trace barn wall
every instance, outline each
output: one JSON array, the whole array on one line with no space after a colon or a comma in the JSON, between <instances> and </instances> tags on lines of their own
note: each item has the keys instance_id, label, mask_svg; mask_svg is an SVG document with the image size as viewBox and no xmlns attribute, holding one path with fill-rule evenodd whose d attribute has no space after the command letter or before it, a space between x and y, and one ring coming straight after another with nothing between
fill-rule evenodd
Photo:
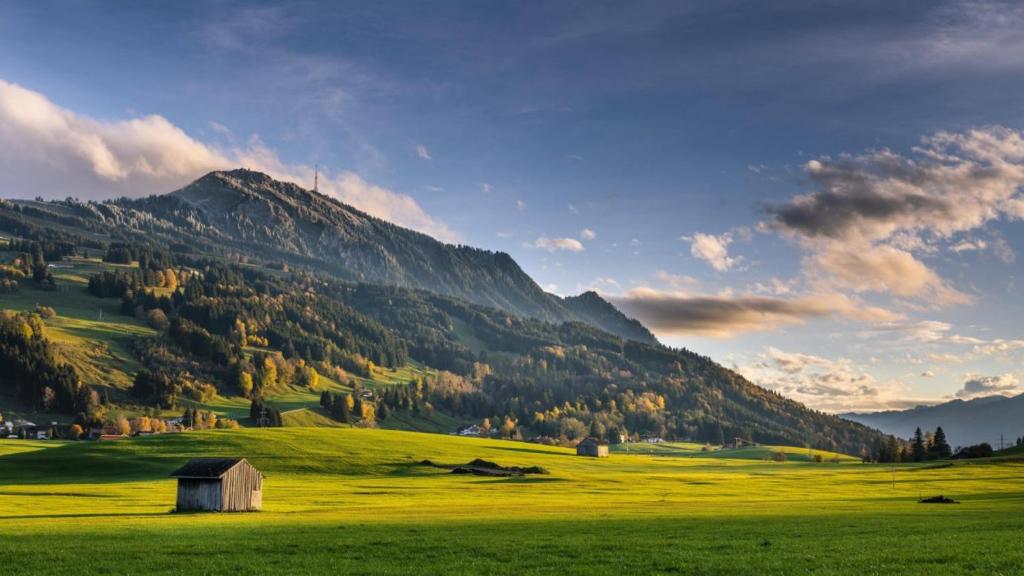
<instances>
[{"instance_id":1,"label":"barn wall","mask_svg":"<svg viewBox=\"0 0 1024 576\"><path fill-rule=\"evenodd\" d=\"M204 510L221 511L222 504L221 481L217 479L190 479L180 478L178 482L177 511Z\"/></svg>"},{"instance_id":2,"label":"barn wall","mask_svg":"<svg viewBox=\"0 0 1024 576\"><path fill-rule=\"evenodd\" d=\"M224 511L236 511L259 510L262 502L261 494L262 486L262 478L260 473L253 467L246 462L242 462L229 470L222 478L222 499Z\"/></svg>"}]
</instances>

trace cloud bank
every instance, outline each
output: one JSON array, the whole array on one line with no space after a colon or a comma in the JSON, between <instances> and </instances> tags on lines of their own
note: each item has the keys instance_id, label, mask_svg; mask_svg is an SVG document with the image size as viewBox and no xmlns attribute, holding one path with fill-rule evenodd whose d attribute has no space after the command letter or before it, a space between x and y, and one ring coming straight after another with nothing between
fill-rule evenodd
<instances>
[{"instance_id":1,"label":"cloud bank","mask_svg":"<svg viewBox=\"0 0 1024 576\"><path fill-rule=\"evenodd\" d=\"M0 79L0 163L4 176L0 183L0 195L7 197L31 197L101 199L116 196L141 196L172 191L208 172L242 166L311 188L313 181L313 166L284 163L276 153L257 138L250 138L245 146L225 148L193 138L162 116L150 115L126 120L104 121L81 115L57 105L39 93ZM368 183L356 173L344 171L334 175L321 173L320 190L367 213L428 234L445 241L456 241L459 237L441 221L427 214L414 198Z\"/></svg>"},{"instance_id":2,"label":"cloud bank","mask_svg":"<svg viewBox=\"0 0 1024 576\"><path fill-rule=\"evenodd\" d=\"M684 292L663 291L642 287L629 290L620 296L609 298L626 313L636 318L661 336L696 335L718 338L729 338L746 332L765 331L802 323L812 319L838 316L858 320L883 322L897 320L899 316L884 309L869 306L838 293L816 294L788 299L749 295L741 296L693 295Z\"/></svg>"}]
</instances>

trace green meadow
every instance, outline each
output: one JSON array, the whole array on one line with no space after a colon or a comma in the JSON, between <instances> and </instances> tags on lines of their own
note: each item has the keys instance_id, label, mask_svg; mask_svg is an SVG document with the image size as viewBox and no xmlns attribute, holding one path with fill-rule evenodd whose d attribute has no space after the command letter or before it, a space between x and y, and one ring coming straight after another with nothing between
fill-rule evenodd
<instances>
[{"instance_id":1,"label":"green meadow","mask_svg":"<svg viewBox=\"0 0 1024 576\"><path fill-rule=\"evenodd\" d=\"M767 461L744 454L686 452L614 453L607 459L578 458L571 450L523 443L385 430L343 428L287 428L196 432L106 443L0 441L0 574L271 574L294 573L382 574L921 574L1021 574L1024 564L1024 460L1011 458L887 466L854 462ZM244 456L266 474L263 512L174 514L175 482L166 475L193 456ZM542 466L549 474L507 478L466 476L419 464L424 458L440 464L459 464L481 457L503 465ZM961 502L953 505L918 505L920 496L949 495Z\"/></svg>"}]
</instances>

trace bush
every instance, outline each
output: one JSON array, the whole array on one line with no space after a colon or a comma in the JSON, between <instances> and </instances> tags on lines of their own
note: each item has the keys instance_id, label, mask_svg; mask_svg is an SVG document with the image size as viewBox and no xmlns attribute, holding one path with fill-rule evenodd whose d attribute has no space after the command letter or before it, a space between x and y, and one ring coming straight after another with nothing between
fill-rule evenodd
<instances>
[{"instance_id":1,"label":"bush","mask_svg":"<svg viewBox=\"0 0 1024 576\"><path fill-rule=\"evenodd\" d=\"M991 445L987 443L983 443L975 445L961 448L955 457L968 459L975 458L984 458L993 456L994 451Z\"/></svg>"},{"instance_id":2,"label":"bush","mask_svg":"<svg viewBox=\"0 0 1024 576\"><path fill-rule=\"evenodd\" d=\"M149 311L146 316L147 324L151 327L158 331L163 331L167 329L169 325L169 321L164 311L158 308L156 308Z\"/></svg>"},{"instance_id":3,"label":"bush","mask_svg":"<svg viewBox=\"0 0 1024 576\"><path fill-rule=\"evenodd\" d=\"M787 461L787 454L782 451L773 451L771 454L770 459L775 462L783 462Z\"/></svg>"},{"instance_id":4,"label":"bush","mask_svg":"<svg viewBox=\"0 0 1024 576\"><path fill-rule=\"evenodd\" d=\"M42 319L50 319L58 316L54 308L49 306L40 305L36 304L35 311Z\"/></svg>"}]
</instances>

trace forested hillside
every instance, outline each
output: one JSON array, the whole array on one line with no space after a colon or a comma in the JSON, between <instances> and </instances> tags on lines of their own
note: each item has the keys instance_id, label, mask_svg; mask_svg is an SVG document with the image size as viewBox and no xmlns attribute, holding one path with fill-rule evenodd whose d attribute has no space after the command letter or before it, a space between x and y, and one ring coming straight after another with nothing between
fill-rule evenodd
<instances>
[{"instance_id":1,"label":"forested hillside","mask_svg":"<svg viewBox=\"0 0 1024 576\"><path fill-rule=\"evenodd\" d=\"M882 435L863 426L812 410L751 383L707 358L686 350L669 349L644 336L646 330L592 293L562 300L544 293L505 255L444 245L368 217L292 186L264 180L266 191L254 196L248 179L231 197L208 190L233 177L218 173L175 195L109 203L1 203L0 232L10 235L3 277L58 308L72 298L115 303L121 317L148 324L155 334L133 336L126 345L138 366L131 387L99 402L86 381L62 388L79 395L46 406L50 411L83 412L81 420L101 420L112 404L178 411L184 402L207 406L212 398L244 398L256 423L281 397L318 394L322 411L340 422L412 425L422 419L485 422L506 435L567 443L590 435L616 442L625 434L722 443L736 437L759 442L809 446L855 453L880 443ZM505 281L526 291L502 291L502 305L453 296L461 290L495 288ZM45 398L0 374L0 394L16 389L31 406L42 407ZM439 281L467 274L463 283L429 290L412 281L410 269ZM364 385L415 366L415 376L367 391ZM67 285L53 279L54 266L70 267ZM336 235L347 219L360 234L345 239ZM448 272L434 274L431 257L445 260ZM347 268L372 270L374 261L382 271L372 278ZM322 258L326 252L346 255L327 266ZM422 261L418 269L398 264L405 259ZM486 263L482 271L467 264L475 258Z\"/></svg>"}]
</instances>

